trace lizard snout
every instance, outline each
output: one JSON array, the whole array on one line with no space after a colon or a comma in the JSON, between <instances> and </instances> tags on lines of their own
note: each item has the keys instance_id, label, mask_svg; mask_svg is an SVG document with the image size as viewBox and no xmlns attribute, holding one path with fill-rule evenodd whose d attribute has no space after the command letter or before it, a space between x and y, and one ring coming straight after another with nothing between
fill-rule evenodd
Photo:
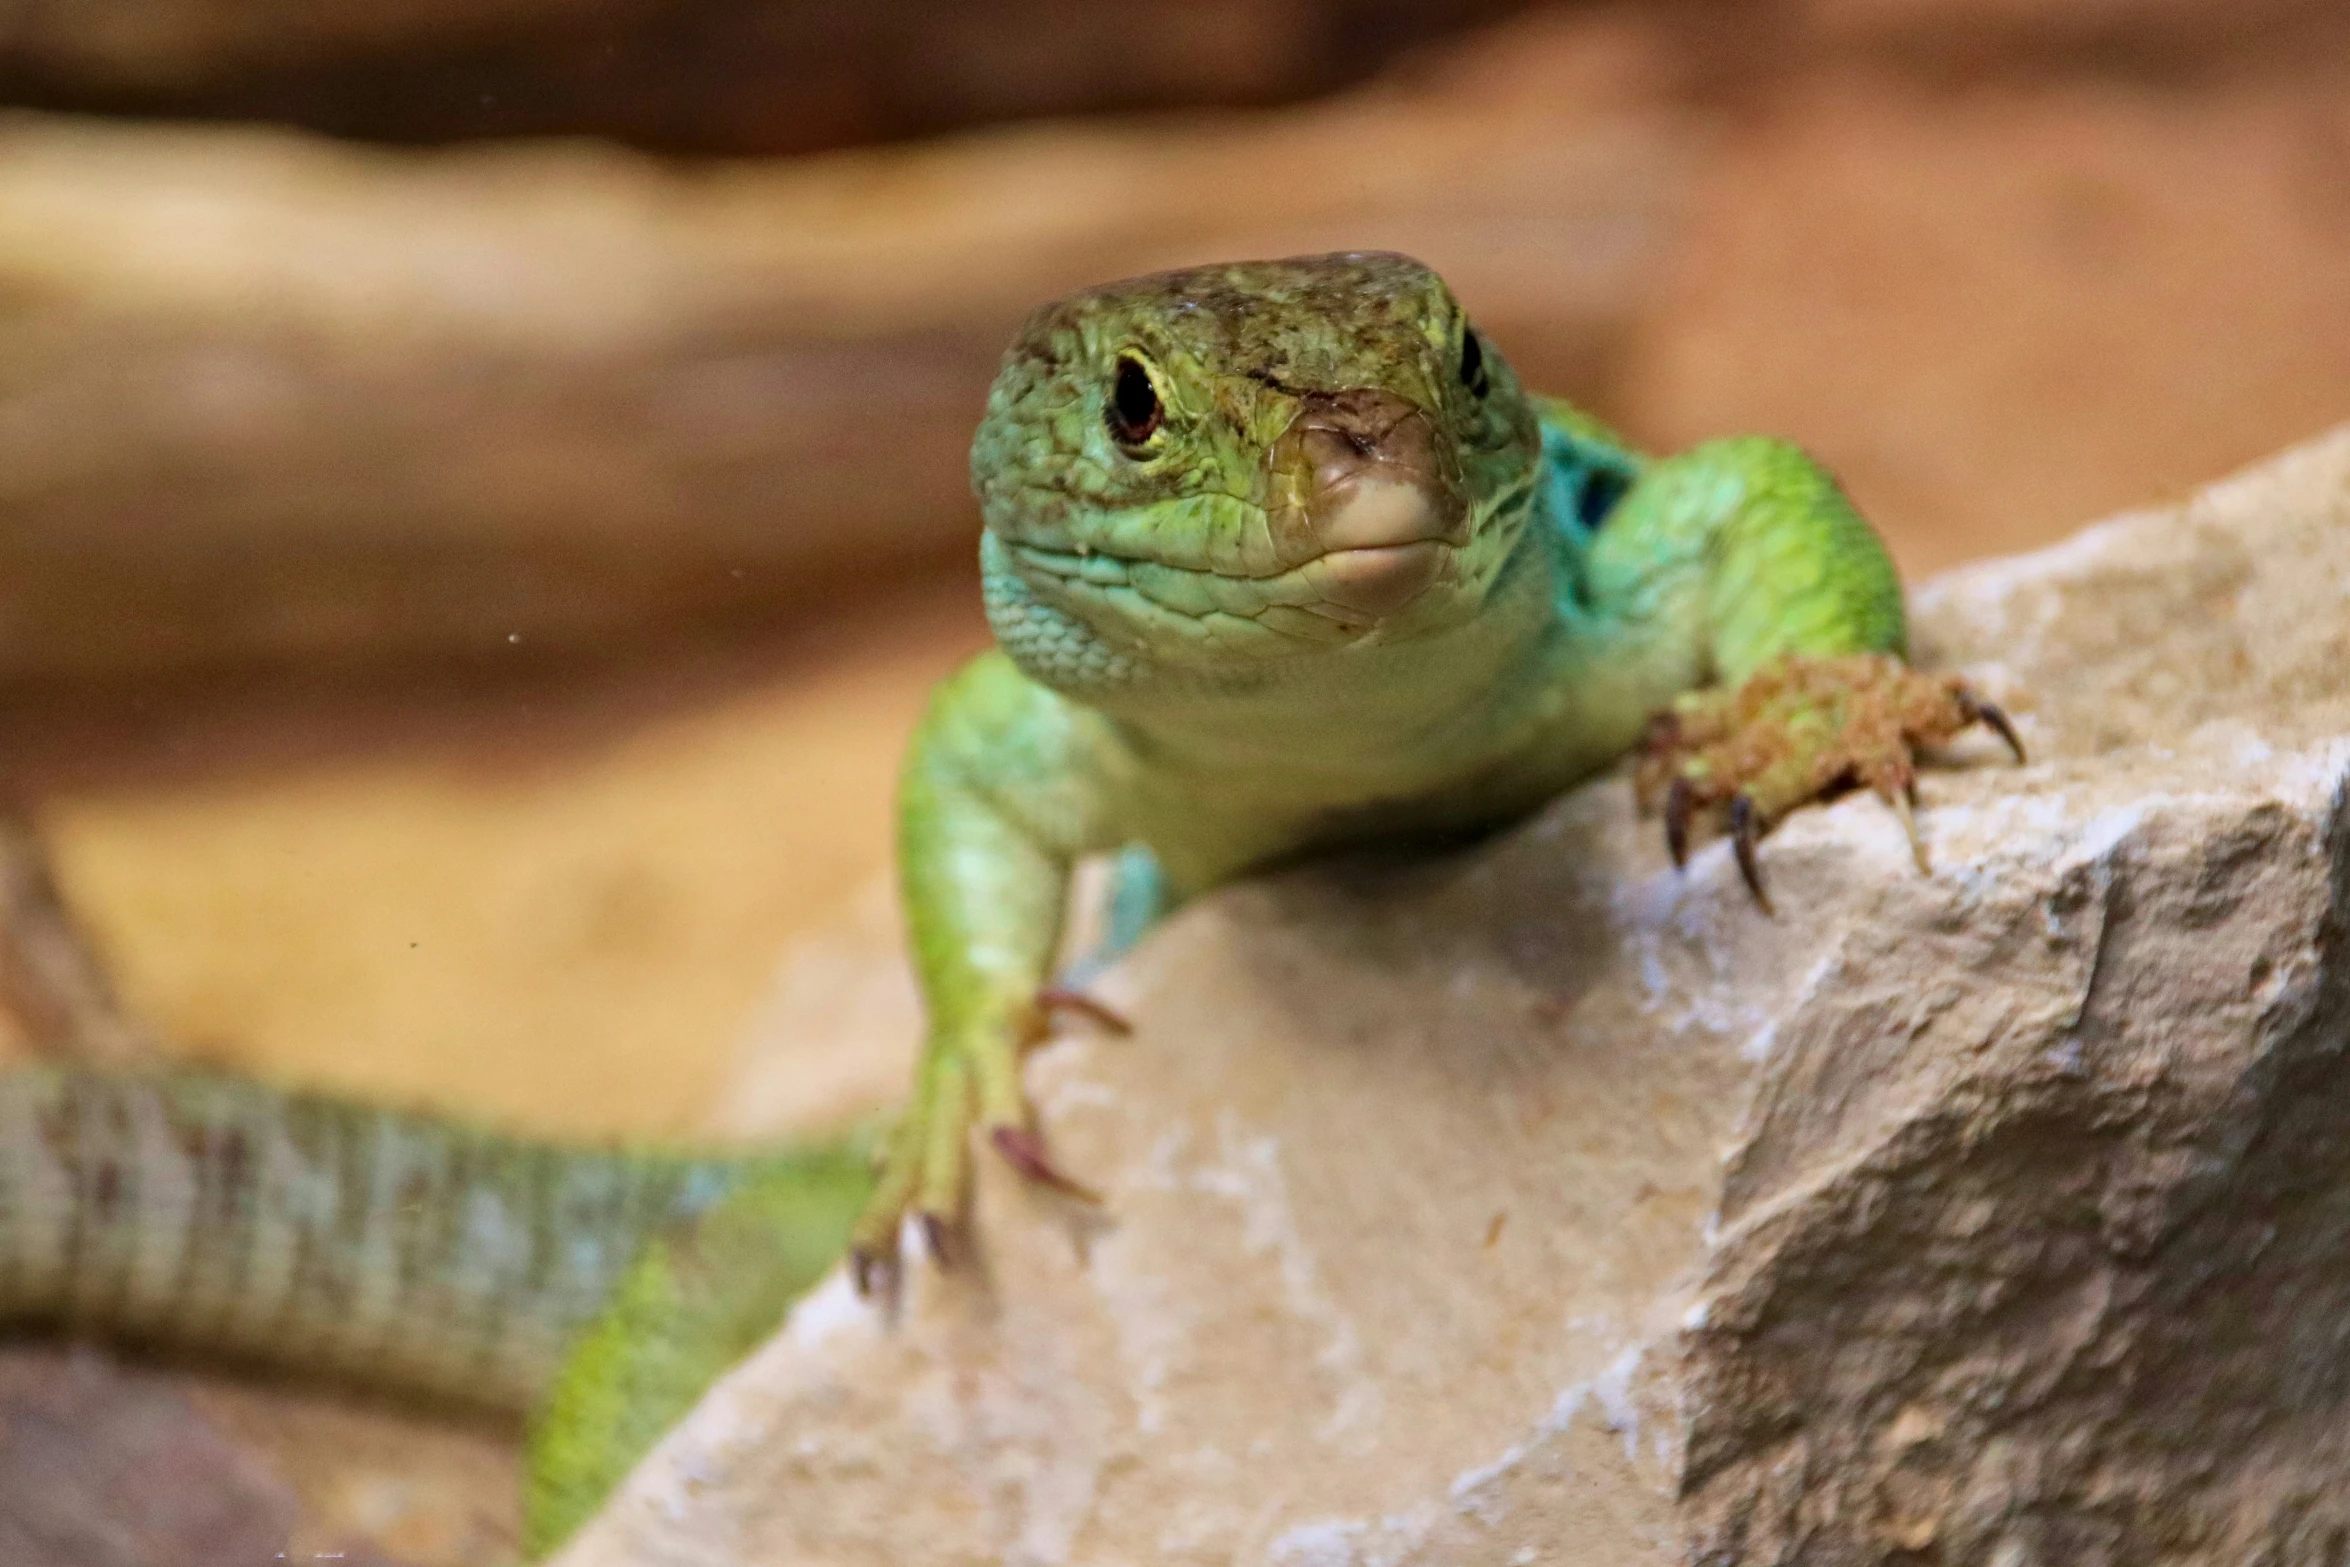
<instances>
[{"instance_id":1,"label":"lizard snout","mask_svg":"<svg viewBox=\"0 0 2350 1567\"><path fill-rule=\"evenodd\" d=\"M1276 542L1284 558L1305 568L1324 598L1335 606L1374 618L1394 614L1436 583L1448 547L1467 542L1469 511L1457 461L1425 411L1402 396L1374 388L1309 395L1268 455Z\"/></svg>"}]
</instances>

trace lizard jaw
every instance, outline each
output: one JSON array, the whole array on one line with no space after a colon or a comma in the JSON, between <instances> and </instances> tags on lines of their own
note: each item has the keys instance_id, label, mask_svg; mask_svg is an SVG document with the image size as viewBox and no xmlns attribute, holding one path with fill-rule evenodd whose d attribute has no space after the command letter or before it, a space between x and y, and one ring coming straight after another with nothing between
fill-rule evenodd
<instances>
[{"instance_id":1,"label":"lizard jaw","mask_svg":"<svg viewBox=\"0 0 2350 1567\"><path fill-rule=\"evenodd\" d=\"M1327 550L1270 575L1250 576L1095 550L1078 552L1014 542L1006 548L1013 567L1031 588L1115 638L1138 610L1187 618L1241 618L1318 643L1352 640L1408 608L1444 577L1457 548L1447 541L1423 539Z\"/></svg>"}]
</instances>

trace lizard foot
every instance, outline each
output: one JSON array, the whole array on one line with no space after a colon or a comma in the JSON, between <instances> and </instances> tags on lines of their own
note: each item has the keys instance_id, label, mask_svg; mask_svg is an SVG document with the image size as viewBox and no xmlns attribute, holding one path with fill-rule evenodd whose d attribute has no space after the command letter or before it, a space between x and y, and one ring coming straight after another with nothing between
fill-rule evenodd
<instances>
[{"instance_id":1,"label":"lizard foot","mask_svg":"<svg viewBox=\"0 0 2350 1567\"><path fill-rule=\"evenodd\" d=\"M1131 1030L1125 1019L1082 992L1053 987L1041 992L1016 1030L993 1031L974 1040L955 1043L933 1041L921 1063L911 1101L883 1143L876 1185L850 1236L851 1275L860 1294L895 1309L901 1286L898 1238L906 1219L913 1218L934 1261L943 1268L956 1264L969 1192L971 1133L977 1127L999 1155L1025 1178L1083 1202L1099 1202L1098 1196L1055 1166L1035 1129L1019 1076L1020 1057L1047 1036L1053 1014L1075 1014L1120 1035Z\"/></svg>"},{"instance_id":2,"label":"lizard foot","mask_svg":"<svg viewBox=\"0 0 2350 1567\"><path fill-rule=\"evenodd\" d=\"M1772 912L1757 858L1757 842L1770 826L1792 809L1856 786L1867 786L1888 802L1904 824L1918 867L1928 864L1914 816L1917 749L1941 743L1979 722L1999 735L2022 763L2025 751L2007 715L1954 676L1919 673L1886 653L1823 658L1788 656L1762 668L1736 689L1689 692L1652 720L1642 746L1634 786L1644 812L1662 807L1667 842L1677 866L1686 862L1691 824L1701 815L1717 816L1727 825L1742 876L1760 908Z\"/></svg>"}]
</instances>

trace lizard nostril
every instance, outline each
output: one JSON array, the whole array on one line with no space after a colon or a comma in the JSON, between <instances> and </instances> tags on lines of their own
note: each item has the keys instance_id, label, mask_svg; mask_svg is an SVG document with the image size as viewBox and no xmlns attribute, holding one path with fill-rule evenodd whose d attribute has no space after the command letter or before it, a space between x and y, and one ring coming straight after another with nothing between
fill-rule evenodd
<instances>
[{"instance_id":1,"label":"lizard nostril","mask_svg":"<svg viewBox=\"0 0 2350 1567\"><path fill-rule=\"evenodd\" d=\"M1426 411L1408 399L1383 389L1359 388L1305 395L1285 430L1267 452L1270 532L1280 566L1293 567L1334 552L1425 543L1459 545L1467 538L1469 511L1459 469ZM1368 557L1350 568L1385 576L1388 568L1374 568Z\"/></svg>"}]
</instances>

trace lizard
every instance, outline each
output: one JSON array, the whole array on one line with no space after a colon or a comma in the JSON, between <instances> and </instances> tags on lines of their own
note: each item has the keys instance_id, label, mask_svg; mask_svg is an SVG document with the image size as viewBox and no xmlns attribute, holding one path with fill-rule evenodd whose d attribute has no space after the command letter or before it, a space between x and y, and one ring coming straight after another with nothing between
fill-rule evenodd
<instances>
[{"instance_id":1,"label":"lizard","mask_svg":"<svg viewBox=\"0 0 2350 1567\"><path fill-rule=\"evenodd\" d=\"M1768 910L1757 842L1784 813L1846 785L1866 785L1908 814L1918 750L1982 721L2023 751L2004 715L1957 679L1907 667L1901 583L1881 542L1824 469L1787 442L1742 436L1652 460L1567 403L1527 392L1435 272L1401 255L1368 252L1190 268L1087 290L1036 311L1004 357L971 447L985 607L997 644L942 682L915 731L900 774L897 869L927 1025L910 1102L868 1156L850 1144L710 1154L536 1145L468 1125L194 1073L40 1070L0 1077L0 1315L531 1414L524 1548L544 1553L584 1520L634 1459L845 1250L858 1291L895 1303L910 1226L942 1263L956 1254L976 1146L991 1146L1027 1177L1089 1197L1051 1158L1021 1088L1021 1057L1061 1007L1119 1019L1052 978L1077 863L1116 853L1115 943L1215 884L1313 851L1375 839L1450 838L1500 828L1629 755L1678 863L1701 820L1726 826L1744 882Z\"/></svg>"},{"instance_id":2,"label":"lizard","mask_svg":"<svg viewBox=\"0 0 2350 1567\"><path fill-rule=\"evenodd\" d=\"M1900 815L1921 869L1927 862L1912 808L1918 752L1982 722L2024 758L2013 724L1959 678L1908 668L1903 588L1883 543L1828 471L1790 442L1743 435L1653 460L1565 401L1528 392L1433 270L1397 253L1359 252L1183 269L1092 289L1036 311L1008 351L973 440L985 606L996 643L941 685L915 735L901 779L900 884L929 1027L915 1082L850 1245L860 1289L894 1297L908 1216L940 1262L952 1261L976 1133L1031 1179L1091 1197L1050 1159L1021 1090L1020 1054L1075 997L1048 984L1076 862L1116 851L1121 930L1235 876L1319 850L1376 839L1456 837L1502 827L1629 755L1678 864L1700 819L1726 826L1745 885L1769 912L1757 842L1787 811L1853 784L1875 789Z\"/></svg>"}]
</instances>

